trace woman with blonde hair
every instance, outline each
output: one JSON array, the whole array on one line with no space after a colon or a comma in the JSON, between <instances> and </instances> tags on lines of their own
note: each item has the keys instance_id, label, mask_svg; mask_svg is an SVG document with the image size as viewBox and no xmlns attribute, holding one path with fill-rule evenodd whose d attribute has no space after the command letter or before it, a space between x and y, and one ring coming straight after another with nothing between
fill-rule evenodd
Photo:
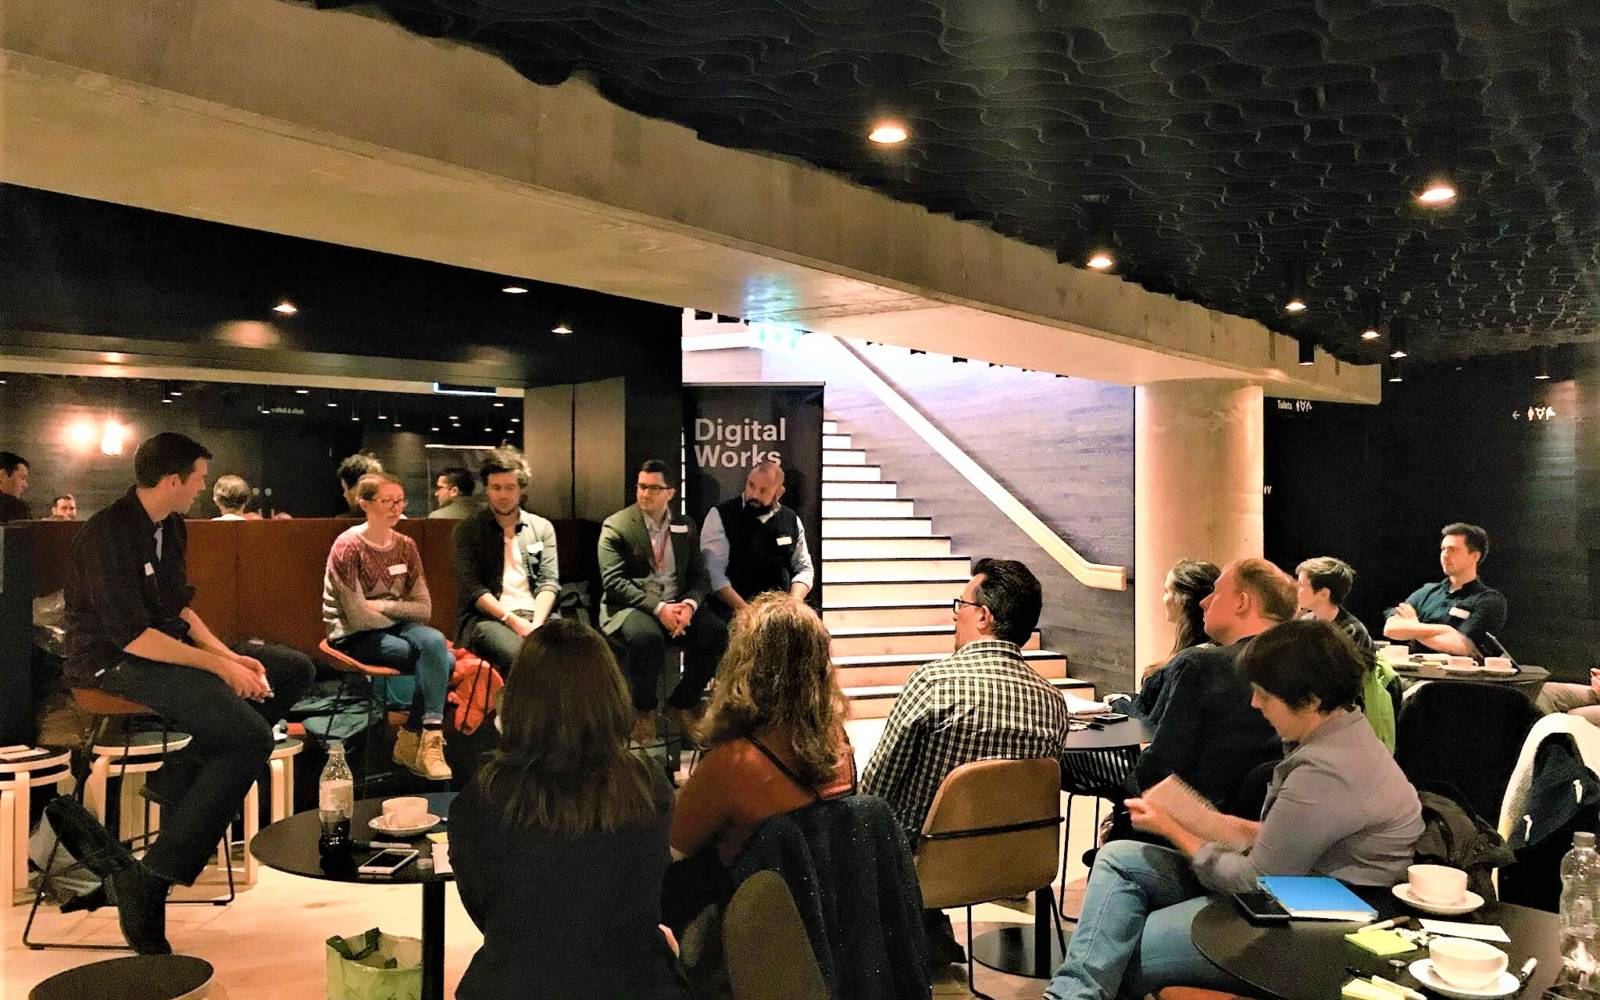
<instances>
[{"instance_id":1,"label":"woman with blonde hair","mask_svg":"<svg viewBox=\"0 0 1600 1000\"><path fill-rule=\"evenodd\" d=\"M665 899L673 925L720 898L719 874L733 863L751 834L768 818L856 791L855 759L843 727L847 712L832 664L829 634L814 610L787 594L773 592L759 596L735 617L727 650L717 670L707 716L707 752L678 795L671 831L673 857L680 860Z\"/></svg>"},{"instance_id":2,"label":"woman with blonde hair","mask_svg":"<svg viewBox=\"0 0 1600 1000\"><path fill-rule=\"evenodd\" d=\"M673 795L663 773L626 749L634 714L626 682L603 636L576 619L553 619L526 639L507 678L500 708L501 743L450 807L450 853L463 905L485 937L457 990L462 1000L540 996L601 1000L616 997L686 1000L688 995L667 938L658 930L660 887L669 859L667 836Z\"/></svg>"}]
</instances>

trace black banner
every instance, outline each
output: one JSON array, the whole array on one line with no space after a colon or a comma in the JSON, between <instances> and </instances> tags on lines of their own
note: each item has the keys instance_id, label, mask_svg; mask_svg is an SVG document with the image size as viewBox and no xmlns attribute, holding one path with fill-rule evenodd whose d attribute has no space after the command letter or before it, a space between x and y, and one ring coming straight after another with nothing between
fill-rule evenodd
<instances>
[{"instance_id":1,"label":"black banner","mask_svg":"<svg viewBox=\"0 0 1600 1000\"><path fill-rule=\"evenodd\" d=\"M689 515L700 523L715 504L742 493L751 466L770 457L780 462L785 472L785 491L781 502L796 512L804 528L806 545L818 575L808 602L820 607L821 591L821 492L823 385L693 385L685 387L685 498Z\"/></svg>"}]
</instances>

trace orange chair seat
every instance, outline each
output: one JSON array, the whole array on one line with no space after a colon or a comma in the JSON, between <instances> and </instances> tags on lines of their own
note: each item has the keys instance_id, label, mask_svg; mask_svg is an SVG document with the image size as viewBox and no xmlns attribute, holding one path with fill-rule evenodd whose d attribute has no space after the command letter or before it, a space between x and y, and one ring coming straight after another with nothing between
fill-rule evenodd
<instances>
[{"instance_id":1,"label":"orange chair seat","mask_svg":"<svg viewBox=\"0 0 1600 1000\"><path fill-rule=\"evenodd\" d=\"M103 716L134 715L156 715L154 711L145 705L122 698L98 689L82 688L72 688L71 693L76 704L85 711L91 714Z\"/></svg>"},{"instance_id":2,"label":"orange chair seat","mask_svg":"<svg viewBox=\"0 0 1600 1000\"><path fill-rule=\"evenodd\" d=\"M319 644L319 651L334 669L342 672L363 674L372 677L400 676L401 672L395 669L382 666L365 664L333 648L328 640L324 639Z\"/></svg>"}]
</instances>

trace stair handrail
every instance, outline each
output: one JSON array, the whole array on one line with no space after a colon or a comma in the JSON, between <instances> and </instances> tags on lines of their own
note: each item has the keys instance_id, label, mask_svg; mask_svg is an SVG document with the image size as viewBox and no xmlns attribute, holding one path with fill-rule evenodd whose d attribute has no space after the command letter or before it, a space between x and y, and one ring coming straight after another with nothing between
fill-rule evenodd
<instances>
[{"instance_id":1,"label":"stair handrail","mask_svg":"<svg viewBox=\"0 0 1600 1000\"><path fill-rule=\"evenodd\" d=\"M905 398L851 345L831 335L813 332L807 337L808 347L834 356L839 363L852 369L866 388L1015 525L1083 585L1097 589L1121 591L1127 588L1126 567L1091 562L1081 555Z\"/></svg>"}]
</instances>

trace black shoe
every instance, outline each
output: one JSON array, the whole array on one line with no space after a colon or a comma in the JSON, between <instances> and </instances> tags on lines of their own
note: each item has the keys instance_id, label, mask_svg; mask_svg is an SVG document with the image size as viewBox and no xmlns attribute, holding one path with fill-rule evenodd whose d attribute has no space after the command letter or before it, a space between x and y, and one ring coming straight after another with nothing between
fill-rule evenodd
<instances>
[{"instance_id":1,"label":"black shoe","mask_svg":"<svg viewBox=\"0 0 1600 1000\"><path fill-rule=\"evenodd\" d=\"M60 908L61 913L67 913L79 911L94 911L112 902L106 882L63 903Z\"/></svg>"},{"instance_id":2,"label":"black shoe","mask_svg":"<svg viewBox=\"0 0 1600 1000\"><path fill-rule=\"evenodd\" d=\"M129 867L113 878L113 891L117 903L119 922L124 937L137 953L148 955L172 954L172 949L165 936L166 902L170 884L140 863Z\"/></svg>"}]
</instances>

